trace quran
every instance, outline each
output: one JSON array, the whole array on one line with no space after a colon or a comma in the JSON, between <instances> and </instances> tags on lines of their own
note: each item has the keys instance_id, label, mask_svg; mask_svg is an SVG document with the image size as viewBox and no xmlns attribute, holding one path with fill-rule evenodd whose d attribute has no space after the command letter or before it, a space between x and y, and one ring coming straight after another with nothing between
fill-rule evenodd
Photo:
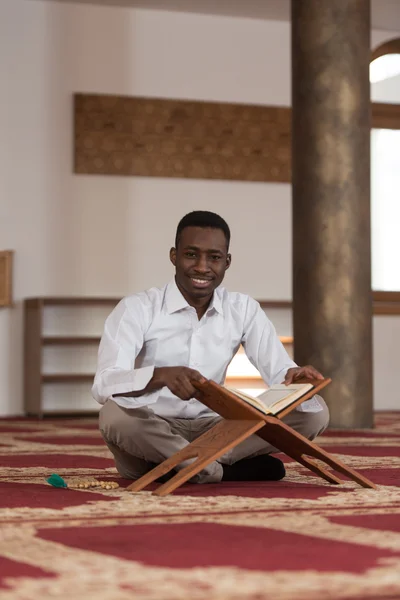
<instances>
[{"instance_id":1,"label":"quran","mask_svg":"<svg viewBox=\"0 0 400 600\"><path fill-rule=\"evenodd\" d=\"M268 415L279 416L282 411L288 412L289 406L291 410L304 401L310 398L309 392L315 388L321 389L321 385L311 383L296 383L287 385L283 384L278 384L270 386L265 392L256 397L251 396L233 388L225 387L225 389L234 394L263 413ZM322 380L317 383L323 383ZM307 394L307 398L302 398L306 396Z\"/></svg>"}]
</instances>

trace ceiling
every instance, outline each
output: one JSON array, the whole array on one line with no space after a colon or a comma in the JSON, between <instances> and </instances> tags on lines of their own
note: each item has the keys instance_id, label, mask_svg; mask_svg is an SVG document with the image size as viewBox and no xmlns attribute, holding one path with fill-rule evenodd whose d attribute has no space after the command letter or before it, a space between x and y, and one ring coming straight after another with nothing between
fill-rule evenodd
<instances>
[{"instance_id":1,"label":"ceiling","mask_svg":"<svg viewBox=\"0 0 400 600\"><path fill-rule=\"evenodd\" d=\"M142 8L208 14L266 19L286 21L290 21L290 0L52 0L60 2L70 2L103 5L138 7ZM372 28L396 31L400 31L400 0L371 0L371 14Z\"/></svg>"}]
</instances>

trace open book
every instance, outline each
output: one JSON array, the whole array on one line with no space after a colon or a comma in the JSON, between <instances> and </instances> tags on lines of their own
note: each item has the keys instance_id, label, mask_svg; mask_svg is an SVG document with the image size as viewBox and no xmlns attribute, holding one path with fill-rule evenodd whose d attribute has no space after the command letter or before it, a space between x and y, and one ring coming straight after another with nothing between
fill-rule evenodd
<instances>
[{"instance_id":1,"label":"open book","mask_svg":"<svg viewBox=\"0 0 400 600\"><path fill-rule=\"evenodd\" d=\"M288 385L282 384L277 384L272 386L256 398L247 394L239 390L227 387L226 389L257 409L266 414L270 414L277 416L288 407L293 408L302 402L302 398L307 395L307 399L311 398L309 392L316 387L320 388L321 386L310 383L297 383Z\"/></svg>"}]
</instances>

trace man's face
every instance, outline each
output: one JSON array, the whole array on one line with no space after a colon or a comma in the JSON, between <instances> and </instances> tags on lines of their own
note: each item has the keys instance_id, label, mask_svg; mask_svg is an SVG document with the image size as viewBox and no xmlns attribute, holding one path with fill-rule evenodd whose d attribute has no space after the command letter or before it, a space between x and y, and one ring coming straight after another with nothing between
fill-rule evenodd
<instances>
[{"instance_id":1,"label":"man's face","mask_svg":"<svg viewBox=\"0 0 400 600\"><path fill-rule=\"evenodd\" d=\"M170 259L176 269L176 283L187 300L211 297L214 289L220 285L227 269L230 265L231 257L227 252L227 243L224 232L220 229L196 227L186 227L181 233L177 248L172 248L170 252Z\"/></svg>"}]
</instances>

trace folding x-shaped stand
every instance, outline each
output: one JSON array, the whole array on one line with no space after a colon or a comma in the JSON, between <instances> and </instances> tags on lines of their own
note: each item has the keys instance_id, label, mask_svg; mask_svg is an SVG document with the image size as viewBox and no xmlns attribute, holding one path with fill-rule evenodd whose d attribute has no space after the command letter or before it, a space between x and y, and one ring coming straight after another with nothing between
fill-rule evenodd
<instances>
[{"instance_id":1,"label":"folding x-shaped stand","mask_svg":"<svg viewBox=\"0 0 400 600\"><path fill-rule=\"evenodd\" d=\"M258 435L278 450L286 454L330 483L335 484L344 482L312 459L317 459L337 472L356 482L364 488L376 488L372 482L344 464L297 432L280 420L290 409L280 413L279 418L263 413L212 381L195 385L202 394L202 402L224 418L216 425L187 446L131 484L127 489L134 492L142 490L154 481L171 470L184 461L191 459L197 459L178 471L171 479L157 488L152 494L160 496L167 495L194 476L204 468L253 434ZM317 385L300 401L308 399L330 382L330 379L323 382L312 382Z\"/></svg>"}]
</instances>

